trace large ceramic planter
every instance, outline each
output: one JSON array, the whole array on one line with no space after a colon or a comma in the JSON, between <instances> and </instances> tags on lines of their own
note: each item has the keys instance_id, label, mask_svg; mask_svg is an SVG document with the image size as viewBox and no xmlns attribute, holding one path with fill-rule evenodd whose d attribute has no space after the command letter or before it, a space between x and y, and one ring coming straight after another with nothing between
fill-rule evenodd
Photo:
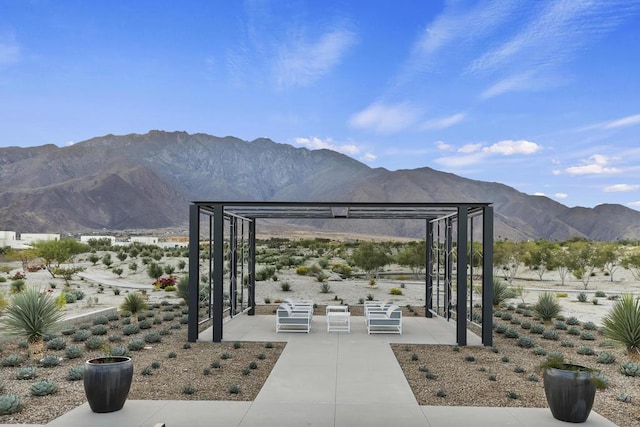
<instances>
[{"instance_id":1,"label":"large ceramic planter","mask_svg":"<svg viewBox=\"0 0 640 427\"><path fill-rule=\"evenodd\" d=\"M577 365L565 364L564 369L554 368L545 368L543 376L545 394L548 404L554 418L563 421L577 423L581 423L586 421L592 408L596 391L596 387L592 377L593 373L586 368Z\"/></svg>"},{"instance_id":2,"label":"large ceramic planter","mask_svg":"<svg viewBox=\"0 0 640 427\"><path fill-rule=\"evenodd\" d=\"M103 357L87 360L85 364L84 375L84 388L86 397L93 412L102 413L112 412L120 410L124 405L128 395L132 381L133 371L133 364L131 358L127 357L114 356L112 357Z\"/></svg>"}]
</instances>

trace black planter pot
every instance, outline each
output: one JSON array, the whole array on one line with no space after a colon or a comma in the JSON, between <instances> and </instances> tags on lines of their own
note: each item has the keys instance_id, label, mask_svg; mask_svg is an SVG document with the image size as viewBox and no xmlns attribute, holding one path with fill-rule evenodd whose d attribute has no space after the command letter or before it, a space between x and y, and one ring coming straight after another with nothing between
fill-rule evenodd
<instances>
[{"instance_id":1,"label":"black planter pot","mask_svg":"<svg viewBox=\"0 0 640 427\"><path fill-rule=\"evenodd\" d=\"M586 421L592 408L595 396L596 390L591 371L581 366L566 364L567 369L549 368L545 368L543 376L545 394L548 404L554 418L563 421L575 423L581 423Z\"/></svg>"},{"instance_id":2,"label":"black planter pot","mask_svg":"<svg viewBox=\"0 0 640 427\"><path fill-rule=\"evenodd\" d=\"M85 364L84 375L83 377L85 394L93 412L100 413L114 412L120 410L124 405L128 395L132 381L133 371L133 364L131 358L127 357L114 356L112 357L103 357L87 360Z\"/></svg>"}]
</instances>

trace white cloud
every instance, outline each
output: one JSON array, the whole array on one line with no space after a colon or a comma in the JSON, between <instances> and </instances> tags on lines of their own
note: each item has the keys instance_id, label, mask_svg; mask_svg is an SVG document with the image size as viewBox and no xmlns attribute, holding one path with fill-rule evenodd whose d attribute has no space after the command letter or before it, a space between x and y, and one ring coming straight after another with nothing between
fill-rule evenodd
<instances>
[{"instance_id":1,"label":"white cloud","mask_svg":"<svg viewBox=\"0 0 640 427\"><path fill-rule=\"evenodd\" d=\"M350 47L356 43L356 37L353 32L342 29L323 34L317 41L309 42L301 38L292 40L278 49L276 62L274 66L275 79L278 87L283 88L294 86L306 86L316 81L337 66Z\"/></svg>"},{"instance_id":2,"label":"white cloud","mask_svg":"<svg viewBox=\"0 0 640 427\"><path fill-rule=\"evenodd\" d=\"M545 196L545 193L541 192L536 192L532 194L535 196Z\"/></svg>"},{"instance_id":3,"label":"white cloud","mask_svg":"<svg viewBox=\"0 0 640 427\"><path fill-rule=\"evenodd\" d=\"M442 151L451 151L455 148L453 146L442 141L438 141L435 143L437 148Z\"/></svg>"},{"instance_id":4,"label":"white cloud","mask_svg":"<svg viewBox=\"0 0 640 427\"><path fill-rule=\"evenodd\" d=\"M558 199L566 199L568 196L568 194L566 193L559 192L554 194L554 197Z\"/></svg>"},{"instance_id":5,"label":"white cloud","mask_svg":"<svg viewBox=\"0 0 640 427\"><path fill-rule=\"evenodd\" d=\"M484 152L506 155L523 154L528 155L533 154L541 150L541 146L534 142L523 140L502 140L488 147L483 148Z\"/></svg>"},{"instance_id":6,"label":"white cloud","mask_svg":"<svg viewBox=\"0 0 640 427\"><path fill-rule=\"evenodd\" d=\"M624 127L632 126L640 124L640 114L636 114L612 120L598 123L586 126L580 129L582 131L587 131L597 129L605 130L610 129L614 129Z\"/></svg>"},{"instance_id":7,"label":"white cloud","mask_svg":"<svg viewBox=\"0 0 640 427\"><path fill-rule=\"evenodd\" d=\"M554 169L552 172L553 175L557 176L562 174L562 171L557 169Z\"/></svg>"},{"instance_id":8,"label":"white cloud","mask_svg":"<svg viewBox=\"0 0 640 427\"><path fill-rule=\"evenodd\" d=\"M614 185L608 186L604 188L604 192L628 192L633 191L640 190L640 185L620 184L616 184Z\"/></svg>"},{"instance_id":9,"label":"white cloud","mask_svg":"<svg viewBox=\"0 0 640 427\"><path fill-rule=\"evenodd\" d=\"M459 148L457 151L461 153L471 153L480 151L482 148L482 144L478 143L473 144L469 143L471 144L466 144Z\"/></svg>"},{"instance_id":10,"label":"white cloud","mask_svg":"<svg viewBox=\"0 0 640 427\"><path fill-rule=\"evenodd\" d=\"M381 133L392 133L404 130L415 124L419 117L420 113L419 109L407 103L403 103L392 105L386 105L378 102L371 105L364 110L353 115L349 120L350 126L357 128L374 130Z\"/></svg>"},{"instance_id":11,"label":"white cloud","mask_svg":"<svg viewBox=\"0 0 640 427\"><path fill-rule=\"evenodd\" d=\"M627 205L632 207L635 208L640 208L640 201L635 201L637 202L631 202L627 203Z\"/></svg>"},{"instance_id":12,"label":"white cloud","mask_svg":"<svg viewBox=\"0 0 640 427\"><path fill-rule=\"evenodd\" d=\"M531 90L536 89L542 86L534 77L532 72L513 75L502 79L488 88L480 95L481 99L487 99L504 94L505 93L517 91Z\"/></svg>"},{"instance_id":13,"label":"white cloud","mask_svg":"<svg viewBox=\"0 0 640 427\"><path fill-rule=\"evenodd\" d=\"M295 145L303 147L313 150L326 149L334 151L353 157L357 157L361 160L367 162L373 161L378 157L374 154L369 152L362 153L362 149L355 144L335 144L332 138L326 138L324 139L316 137L304 138L304 137L295 138Z\"/></svg>"},{"instance_id":14,"label":"white cloud","mask_svg":"<svg viewBox=\"0 0 640 427\"><path fill-rule=\"evenodd\" d=\"M457 156L446 156L435 159L435 162L444 166L455 168L463 167L472 165L481 162L486 156L481 152L477 152L472 154Z\"/></svg>"},{"instance_id":15,"label":"white cloud","mask_svg":"<svg viewBox=\"0 0 640 427\"><path fill-rule=\"evenodd\" d=\"M569 167L565 169L565 172L570 175L586 175L591 174L595 175L602 174L615 174L623 171L619 168L608 166L611 159L605 155L595 154L582 162L582 165Z\"/></svg>"},{"instance_id":16,"label":"white cloud","mask_svg":"<svg viewBox=\"0 0 640 427\"><path fill-rule=\"evenodd\" d=\"M433 119L427 121L422 124L421 128L425 130L438 129L443 129L448 128L462 121L467 115L463 113L458 113L450 116Z\"/></svg>"}]
</instances>

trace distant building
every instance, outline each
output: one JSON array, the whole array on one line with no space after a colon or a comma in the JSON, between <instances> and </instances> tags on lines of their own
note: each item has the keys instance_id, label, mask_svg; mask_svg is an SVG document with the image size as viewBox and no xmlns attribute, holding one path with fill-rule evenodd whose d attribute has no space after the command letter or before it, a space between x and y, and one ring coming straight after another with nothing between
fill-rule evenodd
<instances>
[{"instance_id":1,"label":"distant building","mask_svg":"<svg viewBox=\"0 0 640 427\"><path fill-rule=\"evenodd\" d=\"M50 233L51 234L43 233L20 233L20 239L23 244L30 244L37 241L45 241L60 240L60 234L56 234Z\"/></svg>"},{"instance_id":2,"label":"distant building","mask_svg":"<svg viewBox=\"0 0 640 427\"><path fill-rule=\"evenodd\" d=\"M147 236L131 236L130 239L130 243L138 243L151 245L158 244L159 239L157 238L159 237Z\"/></svg>"},{"instance_id":3,"label":"distant building","mask_svg":"<svg viewBox=\"0 0 640 427\"><path fill-rule=\"evenodd\" d=\"M0 241L13 241L17 240L16 233L17 232L11 231L0 231Z\"/></svg>"}]
</instances>

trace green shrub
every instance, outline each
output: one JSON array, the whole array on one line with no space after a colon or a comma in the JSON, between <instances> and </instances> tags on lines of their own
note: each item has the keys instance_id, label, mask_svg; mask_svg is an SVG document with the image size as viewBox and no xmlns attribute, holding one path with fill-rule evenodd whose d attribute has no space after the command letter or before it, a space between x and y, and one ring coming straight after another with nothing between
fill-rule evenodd
<instances>
[{"instance_id":1,"label":"green shrub","mask_svg":"<svg viewBox=\"0 0 640 427\"><path fill-rule=\"evenodd\" d=\"M82 355L83 351L81 347L73 345L66 348L65 352L65 356L69 359L73 359L78 358Z\"/></svg>"},{"instance_id":2,"label":"green shrub","mask_svg":"<svg viewBox=\"0 0 640 427\"><path fill-rule=\"evenodd\" d=\"M535 343L533 339L529 336L522 336L518 338L517 343L518 346L524 348L530 348L534 347Z\"/></svg>"},{"instance_id":3,"label":"green shrub","mask_svg":"<svg viewBox=\"0 0 640 427\"><path fill-rule=\"evenodd\" d=\"M560 313L561 309L556 297L553 293L549 292L544 292L539 295L537 303L532 307L537 316L544 321L548 322L554 319Z\"/></svg>"},{"instance_id":4,"label":"green shrub","mask_svg":"<svg viewBox=\"0 0 640 427\"><path fill-rule=\"evenodd\" d=\"M280 284L280 287L283 292L287 292L291 291L291 284L287 281L285 281Z\"/></svg>"},{"instance_id":5,"label":"green shrub","mask_svg":"<svg viewBox=\"0 0 640 427\"><path fill-rule=\"evenodd\" d=\"M296 274L299 275L305 276L309 274L310 270L310 268L306 266L300 266L296 268Z\"/></svg>"},{"instance_id":6,"label":"green shrub","mask_svg":"<svg viewBox=\"0 0 640 427\"><path fill-rule=\"evenodd\" d=\"M240 386L236 384L233 384L229 386L229 393L232 394L239 394L241 390Z\"/></svg>"},{"instance_id":7,"label":"green shrub","mask_svg":"<svg viewBox=\"0 0 640 427\"><path fill-rule=\"evenodd\" d=\"M98 315L93 321L93 325L105 325L109 323L109 318L106 316L102 315Z\"/></svg>"},{"instance_id":8,"label":"green shrub","mask_svg":"<svg viewBox=\"0 0 640 427\"><path fill-rule=\"evenodd\" d=\"M122 329L122 333L127 336L136 334L140 332L140 328L139 328L138 324L127 324L129 325L125 325Z\"/></svg>"},{"instance_id":9,"label":"green shrub","mask_svg":"<svg viewBox=\"0 0 640 427\"><path fill-rule=\"evenodd\" d=\"M31 389L31 396L44 396L53 394L57 391L58 387L56 383L52 381L45 379L32 384Z\"/></svg>"},{"instance_id":10,"label":"green shrub","mask_svg":"<svg viewBox=\"0 0 640 427\"><path fill-rule=\"evenodd\" d=\"M590 331L583 331L580 336L582 340L591 340L589 341L595 340L595 335Z\"/></svg>"},{"instance_id":11,"label":"green shrub","mask_svg":"<svg viewBox=\"0 0 640 427\"><path fill-rule=\"evenodd\" d=\"M110 336L109 334L108 340L111 342L120 342L122 341L122 337L118 334L111 334Z\"/></svg>"},{"instance_id":12,"label":"green shrub","mask_svg":"<svg viewBox=\"0 0 640 427\"><path fill-rule=\"evenodd\" d=\"M120 307L121 310L130 313L134 316L140 313L146 309L147 305L143 295L137 291L126 296L123 302Z\"/></svg>"},{"instance_id":13,"label":"green shrub","mask_svg":"<svg viewBox=\"0 0 640 427\"><path fill-rule=\"evenodd\" d=\"M73 366L68 370L67 374L66 379L70 381L78 381L83 379L84 371L84 367L82 366Z\"/></svg>"},{"instance_id":14,"label":"green shrub","mask_svg":"<svg viewBox=\"0 0 640 427\"><path fill-rule=\"evenodd\" d=\"M544 325L540 324L533 324L530 329L531 333L538 334L543 334L545 330Z\"/></svg>"},{"instance_id":15,"label":"green shrub","mask_svg":"<svg viewBox=\"0 0 640 427\"><path fill-rule=\"evenodd\" d=\"M403 295L403 292L401 288L392 287L389 291L389 294L397 296L399 296Z\"/></svg>"},{"instance_id":16,"label":"green shrub","mask_svg":"<svg viewBox=\"0 0 640 427\"><path fill-rule=\"evenodd\" d=\"M61 362L59 357L54 355L46 355L46 356L42 358L40 362L42 366L46 368L51 367L59 366Z\"/></svg>"},{"instance_id":17,"label":"green shrub","mask_svg":"<svg viewBox=\"0 0 640 427\"><path fill-rule=\"evenodd\" d=\"M15 295L10 305L6 308L4 323L9 333L26 339L30 343L41 341L43 336L54 328L57 321L61 319L63 315L56 304L54 298L48 293L40 293L36 288L28 288L22 292Z\"/></svg>"},{"instance_id":18,"label":"green shrub","mask_svg":"<svg viewBox=\"0 0 640 427\"><path fill-rule=\"evenodd\" d=\"M142 330L150 329L152 326L152 321L151 323L148 319L144 319L138 323L139 328Z\"/></svg>"},{"instance_id":19,"label":"green shrub","mask_svg":"<svg viewBox=\"0 0 640 427\"><path fill-rule=\"evenodd\" d=\"M131 351L139 351L143 349L144 347L144 341L143 341L139 339L133 339L128 346L128 349Z\"/></svg>"},{"instance_id":20,"label":"green shrub","mask_svg":"<svg viewBox=\"0 0 640 427\"><path fill-rule=\"evenodd\" d=\"M23 357L17 354L12 354L7 356L2 360L2 366L9 367L16 367L23 363Z\"/></svg>"},{"instance_id":21,"label":"green shrub","mask_svg":"<svg viewBox=\"0 0 640 427\"><path fill-rule=\"evenodd\" d=\"M595 353L594 349L588 346L581 346L577 349L577 353L581 355L594 355Z\"/></svg>"},{"instance_id":22,"label":"green shrub","mask_svg":"<svg viewBox=\"0 0 640 427\"><path fill-rule=\"evenodd\" d=\"M595 297L600 298L604 298L606 297L606 293L603 291L600 290L595 292Z\"/></svg>"},{"instance_id":23,"label":"green shrub","mask_svg":"<svg viewBox=\"0 0 640 427\"><path fill-rule=\"evenodd\" d=\"M23 403L19 395L13 394L5 394L0 396L0 415L10 415L20 411L23 407Z\"/></svg>"},{"instance_id":24,"label":"green shrub","mask_svg":"<svg viewBox=\"0 0 640 427\"><path fill-rule=\"evenodd\" d=\"M66 342L64 338L60 337L55 337L47 342L46 348L50 350L61 350L65 349L66 345Z\"/></svg>"},{"instance_id":25,"label":"green shrub","mask_svg":"<svg viewBox=\"0 0 640 427\"><path fill-rule=\"evenodd\" d=\"M575 326L573 326L569 328L567 332L568 332L569 335L580 335L581 333L579 329Z\"/></svg>"},{"instance_id":26,"label":"green shrub","mask_svg":"<svg viewBox=\"0 0 640 427\"><path fill-rule=\"evenodd\" d=\"M103 344L103 339L97 336L92 336L85 341L85 345L88 349L93 350L99 349Z\"/></svg>"},{"instance_id":27,"label":"green shrub","mask_svg":"<svg viewBox=\"0 0 640 427\"><path fill-rule=\"evenodd\" d=\"M145 376L149 376L152 375L152 368L149 366L145 366L141 371L141 375Z\"/></svg>"},{"instance_id":28,"label":"green shrub","mask_svg":"<svg viewBox=\"0 0 640 427\"><path fill-rule=\"evenodd\" d=\"M112 356L118 356L127 357L129 354L128 348L125 346L116 346L112 348L111 353Z\"/></svg>"},{"instance_id":29,"label":"green shrub","mask_svg":"<svg viewBox=\"0 0 640 427\"><path fill-rule=\"evenodd\" d=\"M519 338L519 332L516 330L512 328L508 328L505 332L505 337L515 339Z\"/></svg>"},{"instance_id":30,"label":"green shrub","mask_svg":"<svg viewBox=\"0 0 640 427\"><path fill-rule=\"evenodd\" d=\"M99 325L94 326L91 330L92 335L106 335L108 331L107 327L106 326L102 324L97 324Z\"/></svg>"},{"instance_id":31,"label":"green shrub","mask_svg":"<svg viewBox=\"0 0 640 427\"><path fill-rule=\"evenodd\" d=\"M196 393L197 391L198 390L194 387L190 385L188 385L183 387L183 394L191 395Z\"/></svg>"},{"instance_id":32,"label":"green shrub","mask_svg":"<svg viewBox=\"0 0 640 427\"><path fill-rule=\"evenodd\" d=\"M624 294L613 306L607 314L602 320L603 328L603 332L606 337L622 344L626 347L628 353L636 353L640 352L640 300L636 299L630 294Z\"/></svg>"},{"instance_id":33,"label":"green shrub","mask_svg":"<svg viewBox=\"0 0 640 427\"><path fill-rule=\"evenodd\" d=\"M88 338L92 336L90 331L83 329L79 329L81 330L76 331L71 339L75 342L83 342L87 340Z\"/></svg>"},{"instance_id":34,"label":"green shrub","mask_svg":"<svg viewBox=\"0 0 640 427\"><path fill-rule=\"evenodd\" d=\"M588 301L588 297L586 293L582 292L580 293L579 293L577 298L579 302L586 303Z\"/></svg>"},{"instance_id":35,"label":"green shrub","mask_svg":"<svg viewBox=\"0 0 640 427\"><path fill-rule=\"evenodd\" d=\"M558 340L559 338L559 334L556 330L552 329L547 329L542 333L542 337L545 339L550 340Z\"/></svg>"},{"instance_id":36,"label":"green shrub","mask_svg":"<svg viewBox=\"0 0 640 427\"><path fill-rule=\"evenodd\" d=\"M590 321L583 324L583 329L591 331L593 331L597 330L597 325L594 323Z\"/></svg>"},{"instance_id":37,"label":"green shrub","mask_svg":"<svg viewBox=\"0 0 640 427\"><path fill-rule=\"evenodd\" d=\"M26 366L28 367L23 367L19 369L15 377L19 380L29 380L33 379L37 377L37 372L36 368L31 366Z\"/></svg>"},{"instance_id":38,"label":"green shrub","mask_svg":"<svg viewBox=\"0 0 640 427\"><path fill-rule=\"evenodd\" d=\"M640 367L638 364L631 362L628 361L623 363L620 367L620 371L624 376L639 377L640 375Z\"/></svg>"},{"instance_id":39,"label":"green shrub","mask_svg":"<svg viewBox=\"0 0 640 427\"><path fill-rule=\"evenodd\" d=\"M574 342L570 340L562 340L561 342L561 346L563 347L572 348L575 346Z\"/></svg>"},{"instance_id":40,"label":"green shrub","mask_svg":"<svg viewBox=\"0 0 640 427\"><path fill-rule=\"evenodd\" d=\"M145 342L150 343L157 343L161 342L161 335L157 332L150 332L145 335Z\"/></svg>"},{"instance_id":41,"label":"green shrub","mask_svg":"<svg viewBox=\"0 0 640 427\"><path fill-rule=\"evenodd\" d=\"M599 354L597 359L597 363L606 364L610 364L614 363L616 359L615 356L608 352L603 352Z\"/></svg>"}]
</instances>

